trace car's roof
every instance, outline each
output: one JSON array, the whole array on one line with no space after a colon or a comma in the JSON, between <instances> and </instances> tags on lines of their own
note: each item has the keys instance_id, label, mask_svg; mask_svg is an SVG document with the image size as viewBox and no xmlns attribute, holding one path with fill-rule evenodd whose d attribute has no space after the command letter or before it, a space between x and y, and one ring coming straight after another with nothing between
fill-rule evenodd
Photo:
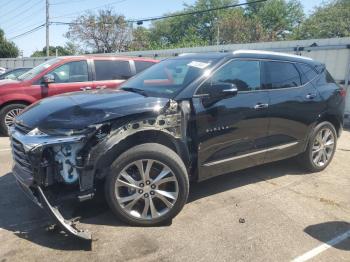
<instances>
[{"instance_id":1,"label":"car's roof","mask_svg":"<svg viewBox=\"0 0 350 262\"><path fill-rule=\"evenodd\" d=\"M178 56L181 58L185 57L191 59L212 59L233 58L251 58L260 59L281 60L286 61L299 62L311 64L319 64L318 62L312 59L307 57L290 54L285 53L275 52L259 50L237 50L232 52L218 52L198 53L194 53L182 54Z\"/></svg>"},{"instance_id":2,"label":"car's roof","mask_svg":"<svg viewBox=\"0 0 350 262\"><path fill-rule=\"evenodd\" d=\"M160 61L155 59L144 57L130 57L118 55L102 55L90 54L92 55L87 55L69 56L63 56L59 58L66 60L86 59L107 60L125 60L142 61L152 62L156 62Z\"/></svg>"}]
</instances>

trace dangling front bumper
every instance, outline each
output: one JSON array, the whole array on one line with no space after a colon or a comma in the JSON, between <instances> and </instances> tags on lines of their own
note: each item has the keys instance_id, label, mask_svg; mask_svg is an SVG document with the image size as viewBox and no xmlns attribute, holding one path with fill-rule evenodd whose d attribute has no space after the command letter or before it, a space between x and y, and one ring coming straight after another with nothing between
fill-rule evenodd
<instances>
[{"instance_id":1,"label":"dangling front bumper","mask_svg":"<svg viewBox=\"0 0 350 262\"><path fill-rule=\"evenodd\" d=\"M71 220L66 220L59 211L57 207L51 205L48 199L45 195L44 192L40 186L31 184L29 179L26 180L20 172L18 172L18 167L15 165L13 169L13 174L15 177L18 185L29 198L40 207L44 209L64 231L78 238L83 240L87 240L91 241L92 237L90 233L86 231L77 229L74 224Z\"/></svg>"},{"instance_id":2,"label":"dangling front bumper","mask_svg":"<svg viewBox=\"0 0 350 262\"><path fill-rule=\"evenodd\" d=\"M40 164L33 166L33 162L31 158L35 155L37 155L36 159L40 159L42 149L45 145L49 145L53 143L59 143L80 141L81 137L73 137L54 139L50 138L51 142L46 139L33 137L29 137L18 132L12 132L10 135L14 164L12 170L12 172L19 186L23 191L32 201L45 210L64 231L82 240L91 240L91 234L86 231L77 229L71 220L66 220L55 205L51 205L48 198L45 194L45 190L43 188L47 182L47 180L41 171L42 168Z\"/></svg>"}]
</instances>

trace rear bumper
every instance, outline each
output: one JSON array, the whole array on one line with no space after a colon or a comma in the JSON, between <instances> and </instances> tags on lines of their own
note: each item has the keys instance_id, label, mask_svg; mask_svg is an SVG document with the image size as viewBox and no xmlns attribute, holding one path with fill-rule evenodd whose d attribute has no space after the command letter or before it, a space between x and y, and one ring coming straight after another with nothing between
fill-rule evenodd
<instances>
[{"instance_id":1,"label":"rear bumper","mask_svg":"<svg viewBox=\"0 0 350 262\"><path fill-rule=\"evenodd\" d=\"M92 238L90 233L86 231L77 229L72 221L64 219L63 215L59 211L57 207L52 206L49 201L41 187L35 184L33 178L28 176L18 165L15 165L12 170L17 182L17 183L24 193L35 203L40 207L44 209L64 231L80 239L85 240L91 241Z\"/></svg>"}]
</instances>

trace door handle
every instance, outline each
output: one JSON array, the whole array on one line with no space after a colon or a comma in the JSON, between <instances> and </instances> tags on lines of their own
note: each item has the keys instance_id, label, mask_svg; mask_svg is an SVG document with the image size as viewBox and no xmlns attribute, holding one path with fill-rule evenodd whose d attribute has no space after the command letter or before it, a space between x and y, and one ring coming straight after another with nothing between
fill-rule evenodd
<instances>
[{"instance_id":1,"label":"door handle","mask_svg":"<svg viewBox=\"0 0 350 262\"><path fill-rule=\"evenodd\" d=\"M79 89L83 91L90 90L93 88L88 86L86 87L82 87Z\"/></svg>"},{"instance_id":2,"label":"door handle","mask_svg":"<svg viewBox=\"0 0 350 262\"><path fill-rule=\"evenodd\" d=\"M255 108L256 110L268 108L269 105L265 103L258 103L254 106L254 110Z\"/></svg>"},{"instance_id":3,"label":"door handle","mask_svg":"<svg viewBox=\"0 0 350 262\"><path fill-rule=\"evenodd\" d=\"M104 89L108 87L105 85L101 85L103 86L96 86L96 89Z\"/></svg>"},{"instance_id":4,"label":"door handle","mask_svg":"<svg viewBox=\"0 0 350 262\"><path fill-rule=\"evenodd\" d=\"M317 95L313 93L310 93L306 95L306 98L311 100L315 98Z\"/></svg>"}]
</instances>

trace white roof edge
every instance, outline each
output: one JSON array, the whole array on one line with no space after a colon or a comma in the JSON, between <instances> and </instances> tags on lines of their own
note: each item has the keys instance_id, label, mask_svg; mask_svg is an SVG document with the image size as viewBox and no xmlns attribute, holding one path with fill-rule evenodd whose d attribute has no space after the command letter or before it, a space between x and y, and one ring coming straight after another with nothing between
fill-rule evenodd
<instances>
[{"instance_id":1,"label":"white roof edge","mask_svg":"<svg viewBox=\"0 0 350 262\"><path fill-rule=\"evenodd\" d=\"M261 50L255 50L243 49L239 49L241 50L237 50L233 51L233 54L259 54L276 55L288 57L299 58L307 60L314 60L308 57L295 55L286 53L278 52L269 51Z\"/></svg>"}]
</instances>

